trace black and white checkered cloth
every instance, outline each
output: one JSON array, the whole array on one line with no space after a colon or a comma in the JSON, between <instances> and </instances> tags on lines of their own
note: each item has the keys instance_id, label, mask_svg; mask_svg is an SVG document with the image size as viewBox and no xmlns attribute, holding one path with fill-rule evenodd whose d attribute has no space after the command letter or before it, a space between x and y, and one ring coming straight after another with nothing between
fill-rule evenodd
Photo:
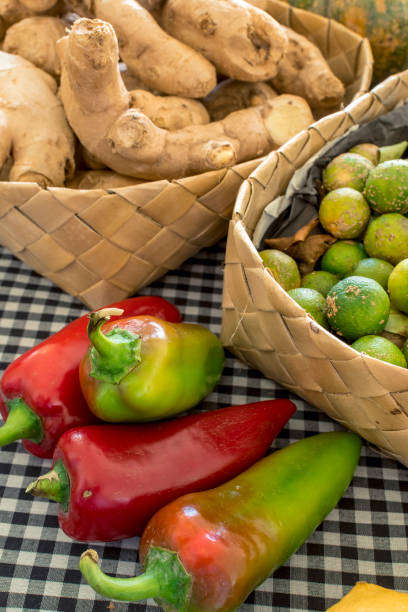
<instances>
[{"instance_id":1,"label":"black and white checkered cloth","mask_svg":"<svg viewBox=\"0 0 408 612\"><path fill-rule=\"evenodd\" d=\"M352 483L337 506L297 552L279 570L252 593L240 608L240 612L282 611L299 612L321 612L340 599L359 579L408 592L407 518L408 514L408 470L396 462L381 457L364 444L361 459ZM83 580L78 569L79 557L88 545L71 541L58 526L56 504L25 494L25 487L51 466L51 460L41 460L27 453L19 442L0 449L0 610L8 612L32 611L91 612L112 610L116 612L157 611L159 607L152 601L131 604L107 601L95 593ZM1 371L19 355L87 310L85 306L33 272L4 249L0 249L0 312ZM225 241L204 251L144 290L140 294L162 296L176 304L182 312L185 321L201 323L218 334L220 330L223 264ZM336 423L228 354L224 373L216 389L202 404L205 409L278 397L289 397L296 402L298 410L273 444L277 449L311 434L341 429ZM137 556L138 538L103 545L91 544L101 557L103 570L114 575L132 576L141 571Z\"/></svg>"}]
</instances>

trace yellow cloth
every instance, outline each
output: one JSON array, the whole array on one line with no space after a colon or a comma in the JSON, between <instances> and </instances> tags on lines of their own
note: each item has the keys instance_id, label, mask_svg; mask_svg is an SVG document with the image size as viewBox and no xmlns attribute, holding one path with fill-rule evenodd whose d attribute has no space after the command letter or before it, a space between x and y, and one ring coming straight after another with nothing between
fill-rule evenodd
<instances>
[{"instance_id":1,"label":"yellow cloth","mask_svg":"<svg viewBox=\"0 0 408 612\"><path fill-rule=\"evenodd\" d=\"M350 592L346 595L337 603L329 608L326 612L408 612L408 593L399 592L376 585L363 582L357 582Z\"/></svg>"}]
</instances>

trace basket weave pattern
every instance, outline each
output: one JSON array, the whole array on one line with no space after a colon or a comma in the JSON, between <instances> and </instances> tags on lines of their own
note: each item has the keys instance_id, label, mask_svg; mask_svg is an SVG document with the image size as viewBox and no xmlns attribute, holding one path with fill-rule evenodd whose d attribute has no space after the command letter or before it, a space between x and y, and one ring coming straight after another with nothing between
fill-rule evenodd
<instances>
[{"instance_id":1,"label":"basket weave pattern","mask_svg":"<svg viewBox=\"0 0 408 612\"><path fill-rule=\"evenodd\" d=\"M261 158L225 169L169 182L165 180L145 183L111 190L94 189L86 191L63 188L43 188L31 183L0 182L0 243L37 272L51 280L60 287L92 308L97 308L130 295L178 266L201 249L215 243L226 234L239 187L260 162ZM372 72L372 56L368 42L342 26L317 15L298 10L276 0L264 0L265 9L280 22L307 36L319 46L336 74L346 86L346 103L368 90Z\"/></svg>"},{"instance_id":2,"label":"basket weave pattern","mask_svg":"<svg viewBox=\"0 0 408 612\"><path fill-rule=\"evenodd\" d=\"M241 186L228 232L223 299L223 317L221 337L223 344L240 359L315 406L346 427L356 431L383 453L408 466L408 370L384 362L359 353L320 326L283 290L263 263L251 239L255 227L265 206L275 198L284 193L293 173L328 142L342 135L353 125L365 123L391 110L400 102L408 98L408 70L390 78L340 111L317 122L276 151L271 153Z\"/></svg>"}]
</instances>

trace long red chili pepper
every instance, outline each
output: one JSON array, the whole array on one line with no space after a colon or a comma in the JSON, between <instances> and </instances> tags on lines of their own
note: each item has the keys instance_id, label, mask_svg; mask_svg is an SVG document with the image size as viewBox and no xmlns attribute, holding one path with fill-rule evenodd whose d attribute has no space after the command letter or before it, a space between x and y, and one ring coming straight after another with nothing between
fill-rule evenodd
<instances>
[{"instance_id":1,"label":"long red chili pepper","mask_svg":"<svg viewBox=\"0 0 408 612\"><path fill-rule=\"evenodd\" d=\"M89 319L88 315L84 315L20 356L6 368L1 381L0 410L6 422L0 429L0 447L22 438L26 449L36 456L47 458L51 458L56 444L62 433L71 427L97 422L96 418L89 410L81 391L78 370L79 364L89 345L87 330ZM176 307L163 298L154 296L145 296L126 299L110 306L124 310L123 316L150 315L172 322L178 322L182 319L180 313Z\"/></svg>"},{"instance_id":2,"label":"long red chili pepper","mask_svg":"<svg viewBox=\"0 0 408 612\"><path fill-rule=\"evenodd\" d=\"M59 522L65 533L75 539L85 541L109 541L139 535L154 512L181 494L211 488L240 473L264 455L273 440L295 411L295 405L290 400L269 400L261 402L215 410L151 424L127 425L97 425L71 429L62 435L55 450L53 469L30 485L26 491L38 496L45 496L59 502Z\"/></svg>"}]
</instances>

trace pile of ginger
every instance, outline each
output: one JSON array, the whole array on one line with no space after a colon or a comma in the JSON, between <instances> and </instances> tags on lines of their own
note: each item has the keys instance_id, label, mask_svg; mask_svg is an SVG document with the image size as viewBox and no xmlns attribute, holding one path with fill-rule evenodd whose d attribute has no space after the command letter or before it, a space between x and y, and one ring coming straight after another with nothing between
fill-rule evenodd
<instances>
[{"instance_id":1,"label":"pile of ginger","mask_svg":"<svg viewBox=\"0 0 408 612\"><path fill-rule=\"evenodd\" d=\"M309 40L277 22L265 11L268 0L29 0L0 0L0 35L3 39L0 54L0 152L1 180L36 182L43 186L66 186L76 188L114 187L153 180L173 179L227 167L261 156L278 147L330 109L338 108L344 97L344 86L331 70L317 47Z\"/></svg>"}]
</instances>

